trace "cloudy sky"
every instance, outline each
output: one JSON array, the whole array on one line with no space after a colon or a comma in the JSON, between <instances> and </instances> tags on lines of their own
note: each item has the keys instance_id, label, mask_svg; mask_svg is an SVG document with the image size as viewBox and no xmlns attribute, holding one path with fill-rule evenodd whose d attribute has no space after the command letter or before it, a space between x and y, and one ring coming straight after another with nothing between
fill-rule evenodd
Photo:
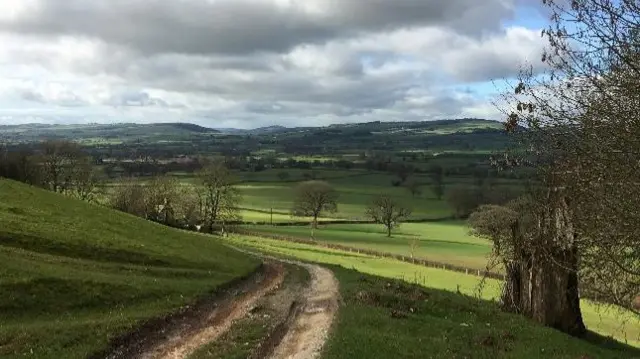
<instances>
[{"instance_id":1,"label":"cloudy sky","mask_svg":"<svg viewBox=\"0 0 640 359\"><path fill-rule=\"evenodd\" d=\"M0 124L119 122L192 122L207 126L249 128L279 124L286 126L372 121L427 120L447 118L474 117L498 119L491 101L496 91L493 79L500 83L516 74L525 61L537 67L544 44L539 32L546 20L536 0L0 0Z\"/></svg>"}]
</instances>

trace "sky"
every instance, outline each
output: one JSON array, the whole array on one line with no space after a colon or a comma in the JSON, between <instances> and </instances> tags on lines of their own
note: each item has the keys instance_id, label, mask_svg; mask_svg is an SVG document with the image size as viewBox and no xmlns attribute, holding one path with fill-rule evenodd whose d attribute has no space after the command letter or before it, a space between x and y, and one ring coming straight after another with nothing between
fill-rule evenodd
<instances>
[{"instance_id":1,"label":"sky","mask_svg":"<svg viewBox=\"0 0 640 359\"><path fill-rule=\"evenodd\" d=\"M539 33L547 20L537 0L89 0L0 0L0 125L30 123L190 122L210 127L314 126L375 121L418 121L470 117L500 120L500 115L493 102L507 80L514 77L523 65L543 70L540 58L545 44Z\"/></svg>"}]
</instances>

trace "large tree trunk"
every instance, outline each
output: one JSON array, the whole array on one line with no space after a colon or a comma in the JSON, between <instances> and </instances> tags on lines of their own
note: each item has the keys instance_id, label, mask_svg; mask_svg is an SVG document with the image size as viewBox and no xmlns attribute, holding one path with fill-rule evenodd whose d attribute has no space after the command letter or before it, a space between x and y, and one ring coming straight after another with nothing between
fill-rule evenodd
<instances>
[{"instance_id":1,"label":"large tree trunk","mask_svg":"<svg viewBox=\"0 0 640 359\"><path fill-rule=\"evenodd\" d=\"M520 313L544 325L555 328L574 336L581 336L585 334L586 330L581 313L578 286L578 251L575 244L573 231L565 202L562 198L555 208L551 207L546 213L542 214L540 222L540 236L531 248L518 250L516 260L505 263L507 277L502 298L504 310L516 313Z\"/></svg>"}]
</instances>

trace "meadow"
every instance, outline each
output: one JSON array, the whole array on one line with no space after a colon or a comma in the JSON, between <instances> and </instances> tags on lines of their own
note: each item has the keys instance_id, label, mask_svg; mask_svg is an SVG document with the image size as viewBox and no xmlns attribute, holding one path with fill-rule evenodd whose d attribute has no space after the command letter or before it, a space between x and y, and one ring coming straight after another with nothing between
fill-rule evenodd
<instances>
[{"instance_id":1,"label":"meadow","mask_svg":"<svg viewBox=\"0 0 640 359\"><path fill-rule=\"evenodd\" d=\"M470 235L469 230L464 221L444 221L442 222L412 223L402 224L398 229L394 230L392 237L388 238L382 225L374 224L334 224L320 226L314 233L314 240L325 243L337 244L356 248L369 249L381 252L396 254L456 265L476 269L485 270L492 248L490 241ZM247 225L242 227L253 232L288 236L293 238L310 239L311 233L309 226L291 226Z\"/></svg>"},{"instance_id":2,"label":"meadow","mask_svg":"<svg viewBox=\"0 0 640 359\"><path fill-rule=\"evenodd\" d=\"M102 207L85 203L57 194L14 182L0 179L0 294L0 314L0 358L31 356L41 358L83 358L105 349L111 339L130 330L146 320L168 314L216 290L219 286L249 274L257 268L259 261L231 249L213 238L172 229Z\"/></svg>"}]
</instances>

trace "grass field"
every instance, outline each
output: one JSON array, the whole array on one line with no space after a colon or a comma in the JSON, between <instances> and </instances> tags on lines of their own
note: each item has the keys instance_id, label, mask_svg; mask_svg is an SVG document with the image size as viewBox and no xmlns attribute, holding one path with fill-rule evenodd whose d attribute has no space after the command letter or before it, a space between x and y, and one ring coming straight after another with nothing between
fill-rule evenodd
<instances>
[{"instance_id":1,"label":"grass field","mask_svg":"<svg viewBox=\"0 0 640 359\"><path fill-rule=\"evenodd\" d=\"M498 298L500 285L498 281L489 279L481 283L479 278L459 273L418 266L393 260L343 252L301 244L258 238L242 236L236 236L229 240L236 245L248 247L274 254L313 262L336 265L349 269L354 269L367 274L395 279L399 279L418 284L424 287L475 296L490 301ZM588 301L582 301L582 309L585 322L589 329L594 332L607 337L611 336L618 340L640 348L640 319L632 317L629 313L621 312L617 310L596 305ZM378 340L384 340L393 341L391 337L385 339L380 336L386 336L385 331L370 333L374 336L378 334ZM447 310L453 315L460 309L450 306ZM377 325L381 328L387 328L380 318ZM556 335L556 331L548 331L546 335ZM494 323L498 328L502 323L499 321ZM546 340L544 335L536 340ZM344 310L340 315L346 315ZM422 322L425 327L428 323ZM629 358L623 355L618 357ZM338 334L335 338L342 337ZM535 358L541 356L529 356Z\"/></svg>"},{"instance_id":2,"label":"grass field","mask_svg":"<svg viewBox=\"0 0 640 359\"><path fill-rule=\"evenodd\" d=\"M389 239L382 225L366 224L339 224L322 226L314 232L314 239L321 242L336 244L408 256L412 254L412 248L410 244L415 240L416 246L413 253L415 257L477 269L485 269L493 246L489 241L470 235L464 222L460 221L445 222L409 223L402 224ZM249 230L257 232L282 235L306 239L310 239L310 230L308 226L301 227L295 226L277 227L267 226L244 226Z\"/></svg>"},{"instance_id":3,"label":"grass field","mask_svg":"<svg viewBox=\"0 0 640 359\"><path fill-rule=\"evenodd\" d=\"M142 321L171 312L213 290L218 286L250 273L257 267L258 261L232 250L211 238L171 229L124 214L10 181L0 180L0 294L0 358L10 358L28 356L38 358L83 358L105 348L111 338L127 331Z\"/></svg>"},{"instance_id":4,"label":"grass field","mask_svg":"<svg viewBox=\"0 0 640 359\"><path fill-rule=\"evenodd\" d=\"M412 177L420 184L421 194L414 196L403 186L393 186L392 182L397 180L396 176L388 173L357 170L309 170L289 169L285 170L274 169L258 172L239 172L235 173L239 183L237 187L242 197L241 208L263 212L272 210L276 213L288 217L284 219L280 215L278 221L290 221L296 219L289 216L295 194L294 189L298 183L309 179L309 175L313 173L316 179L326 180L339 192L338 211L332 214L323 214L325 219L365 220L365 209L374 197L381 194L390 195L412 209L411 219L436 219L451 218L453 214L452 207L444 200L438 200L432 192L428 175L422 174ZM447 177L445 189L460 185L473 186L473 177ZM265 222L271 220L268 214L251 213L243 212L244 221ZM196 182L194 175L173 174L179 179L183 187L187 188ZM518 183L508 179L496 179L494 184L497 188L518 187ZM280 180L277 175L284 171L290 175L286 180ZM104 191L109 192L110 188L117 185L117 181L108 184ZM141 183L147 182L149 178L141 178ZM100 197L104 200L104 194Z\"/></svg>"},{"instance_id":5,"label":"grass field","mask_svg":"<svg viewBox=\"0 0 640 359\"><path fill-rule=\"evenodd\" d=\"M383 193L393 196L413 209L412 218L443 218L452 216L451 208L443 201L438 201L431 193L427 186L423 186L423 194L413 197L406 188L391 186L394 176L386 174L370 174L365 176L334 178L326 180L339 192L338 207L338 213L330 215L333 217L354 220L360 220L365 219L365 208L375 196ZM288 182L258 182L254 183L245 183L238 186L243 196L243 207L262 210L272 208L279 212L288 212L292 205L296 183Z\"/></svg>"}]
</instances>

